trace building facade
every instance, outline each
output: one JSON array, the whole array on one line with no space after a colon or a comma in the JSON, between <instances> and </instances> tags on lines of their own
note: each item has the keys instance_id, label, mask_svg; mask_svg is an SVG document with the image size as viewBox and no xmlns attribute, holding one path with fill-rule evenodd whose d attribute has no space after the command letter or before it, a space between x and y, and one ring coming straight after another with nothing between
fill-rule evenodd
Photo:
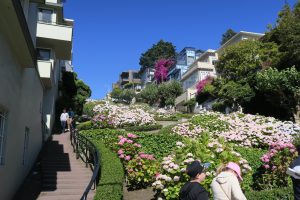
<instances>
[{"instance_id":1,"label":"building facade","mask_svg":"<svg viewBox=\"0 0 300 200\"><path fill-rule=\"evenodd\" d=\"M142 71L139 72L141 80L141 85L142 89L146 87L146 85L152 83L154 79L154 68L148 67L146 68Z\"/></svg>"},{"instance_id":2,"label":"building facade","mask_svg":"<svg viewBox=\"0 0 300 200\"><path fill-rule=\"evenodd\" d=\"M177 64L173 66L169 69L168 76L168 80L181 80L182 75L187 71L189 67L195 60L199 58L199 57L202 53L202 51L198 50L197 50L193 47L185 47L181 52L177 54L176 63Z\"/></svg>"},{"instance_id":3,"label":"building facade","mask_svg":"<svg viewBox=\"0 0 300 200\"><path fill-rule=\"evenodd\" d=\"M51 133L54 120L55 101L58 94L58 84L60 77L60 59L67 60L71 60L73 22L63 19L62 2L58 0L36 0L32 1L28 0L1 0L0 5L0 92L0 186L0 199L11 200L32 167L41 149L43 143Z\"/></svg>"},{"instance_id":4,"label":"building facade","mask_svg":"<svg viewBox=\"0 0 300 200\"><path fill-rule=\"evenodd\" d=\"M141 80L139 72L135 70L128 70L123 72L119 75L119 79L118 82L113 84L113 88L118 88L125 89L126 85L131 84L133 85L129 88L135 89L137 91L141 90Z\"/></svg>"},{"instance_id":5,"label":"building facade","mask_svg":"<svg viewBox=\"0 0 300 200\"><path fill-rule=\"evenodd\" d=\"M216 51L214 50L209 49L200 56L189 68L183 75L181 79L181 82L183 87L183 91L184 91L182 95L176 98L175 102L176 108L180 111L187 112L187 107L183 106L185 102L195 97L196 95L196 86L199 81L204 80L207 76L211 76L215 77L216 76L216 72L215 65L218 58Z\"/></svg>"}]
</instances>

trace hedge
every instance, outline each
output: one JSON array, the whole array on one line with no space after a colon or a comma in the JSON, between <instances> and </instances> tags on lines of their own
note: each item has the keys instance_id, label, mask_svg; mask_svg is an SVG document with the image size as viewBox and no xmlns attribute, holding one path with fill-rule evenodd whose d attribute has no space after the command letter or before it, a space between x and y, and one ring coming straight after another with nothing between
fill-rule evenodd
<instances>
[{"instance_id":1,"label":"hedge","mask_svg":"<svg viewBox=\"0 0 300 200\"><path fill-rule=\"evenodd\" d=\"M85 121L87 122L83 122L77 125L76 128L79 130L88 130L93 128L93 125L91 121Z\"/></svg>"},{"instance_id":2,"label":"hedge","mask_svg":"<svg viewBox=\"0 0 300 200\"><path fill-rule=\"evenodd\" d=\"M142 145L142 149L140 149L146 153L148 153L156 155L156 158L160 159L165 156L169 154L169 153L176 148L176 142L182 140L182 137L177 135L172 135L164 133L150 134L149 133L137 132L138 133L134 133L140 137L136 141ZM81 131L81 135L82 134L92 139L92 140L101 141L106 145L117 152L118 148L116 144L118 143L118 135L126 135L126 132L112 129L93 129L95 130L91 130ZM170 128L171 128L171 126L167 128L166 128L161 129L165 131Z\"/></svg>"},{"instance_id":3,"label":"hedge","mask_svg":"<svg viewBox=\"0 0 300 200\"><path fill-rule=\"evenodd\" d=\"M157 121L178 121L179 119L179 117L175 116L171 116L169 117L165 117L167 118L161 117L155 117L153 118Z\"/></svg>"},{"instance_id":4,"label":"hedge","mask_svg":"<svg viewBox=\"0 0 300 200\"><path fill-rule=\"evenodd\" d=\"M93 140L93 142L98 149L100 154L101 173L100 174L101 176L99 182L97 186L96 193L94 200L121 200L123 196L123 188L124 172L122 164L116 154L109 149L104 146L106 145L99 141L95 140Z\"/></svg>"},{"instance_id":5,"label":"hedge","mask_svg":"<svg viewBox=\"0 0 300 200\"><path fill-rule=\"evenodd\" d=\"M158 124L153 124L155 125L149 125L137 126L133 126L125 127L123 128L127 131L147 131L158 130L162 128L162 125Z\"/></svg>"},{"instance_id":6,"label":"hedge","mask_svg":"<svg viewBox=\"0 0 300 200\"><path fill-rule=\"evenodd\" d=\"M246 192L246 194L247 200L293 200L294 198L293 192L292 188L288 187L289 188L278 188L270 190L254 191L250 191Z\"/></svg>"}]
</instances>

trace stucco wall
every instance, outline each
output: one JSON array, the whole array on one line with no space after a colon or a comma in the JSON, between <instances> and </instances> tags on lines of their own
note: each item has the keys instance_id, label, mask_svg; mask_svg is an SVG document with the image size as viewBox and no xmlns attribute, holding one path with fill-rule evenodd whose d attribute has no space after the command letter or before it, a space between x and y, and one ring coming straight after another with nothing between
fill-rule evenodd
<instances>
[{"instance_id":1,"label":"stucco wall","mask_svg":"<svg viewBox=\"0 0 300 200\"><path fill-rule=\"evenodd\" d=\"M6 128L5 164L0 166L0 199L10 200L11 199L31 168L42 146L41 119L41 104L43 100L43 89L36 70L35 68L22 68L16 60L15 56L12 52L10 45L7 41L10 41L0 32L0 106L4 108L8 113ZM26 156L26 162L23 166L23 155L25 131L25 127L29 127L29 135L28 152Z\"/></svg>"}]
</instances>

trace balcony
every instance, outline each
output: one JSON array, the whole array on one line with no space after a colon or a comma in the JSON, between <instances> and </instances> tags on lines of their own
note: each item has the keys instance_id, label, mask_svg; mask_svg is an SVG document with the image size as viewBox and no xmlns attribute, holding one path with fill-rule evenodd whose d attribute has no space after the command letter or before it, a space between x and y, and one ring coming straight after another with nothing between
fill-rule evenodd
<instances>
[{"instance_id":1,"label":"balcony","mask_svg":"<svg viewBox=\"0 0 300 200\"><path fill-rule=\"evenodd\" d=\"M52 15L50 14L43 13L39 13L38 17L37 30L37 46L47 48L52 48L55 52L57 58L60 59L67 60L71 60L72 50L72 38L73 26L59 25L54 22L53 23Z\"/></svg>"},{"instance_id":2,"label":"balcony","mask_svg":"<svg viewBox=\"0 0 300 200\"><path fill-rule=\"evenodd\" d=\"M38 69L40 76L41 79L43 83L46 88L50 88L52 87L53 79L53 72L52 63L53 62L49 61L38 60Z\"/></svg>"}]
</instances>

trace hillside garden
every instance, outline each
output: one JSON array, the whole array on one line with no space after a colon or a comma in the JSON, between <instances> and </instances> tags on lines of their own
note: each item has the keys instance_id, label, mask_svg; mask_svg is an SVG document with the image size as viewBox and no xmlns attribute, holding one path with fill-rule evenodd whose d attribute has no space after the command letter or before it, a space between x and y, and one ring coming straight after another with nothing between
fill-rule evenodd
<instances>
[{"instance_id":1,"label":"hillside garden","mask_svg":"<svg viewBox=\"0 0 300 200\"><path fill-rule=\"evenodd\" d=\"M212 163L206 173L207 177L202 184L209 192L211 182L218 172L220 166L230 161L238 162L242 169L244 180L241 185L248 199L292 199L291 181L285 173L288 165L297 155L294 144L298 141L296 137L300 132L300 126L288 121L280 121L274 118L240 113L223 114L216 112L204 112L187 119L184 115L167 110L159 109L154 109L146 105L135 105L131 106L106 102L101 102L94 105L89 128L84 127L80 133L87 136L103 151L110 155L101 157L103 165L97 192L97 199L102 199L105 193L105 199L121 199L123 192L122 185L124 184L128 190L135 191L145 188L153 188L153 198L162 199L178 199L179 190L188 179L185 171L186 165L194 160ZM168 119L177 119L176 125L164 127L154 132L146 128L161 123L154 118L161 119L163 115ZM107 181L109 175L112 181L116 180L116 185L102 184L102 179ZM126 127L142 127L138 130L125 131ZM123 166L114 169L118 172L112 171L108 165ZM107 190L113 190L113 193L108 194Z\"/></svg>"}]
</instances>

